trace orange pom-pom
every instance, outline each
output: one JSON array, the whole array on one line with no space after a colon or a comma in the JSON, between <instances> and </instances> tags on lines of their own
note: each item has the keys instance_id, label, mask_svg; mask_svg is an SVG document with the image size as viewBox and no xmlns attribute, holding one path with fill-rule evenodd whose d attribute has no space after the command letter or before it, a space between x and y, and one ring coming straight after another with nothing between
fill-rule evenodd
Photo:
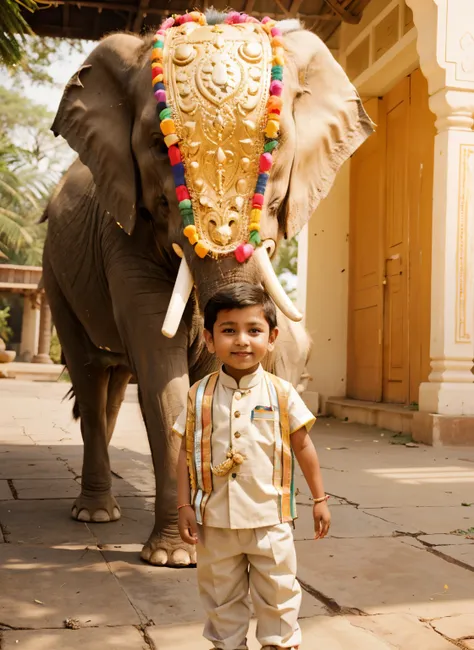
<instances>
[{"instance_id":1,"label":"orange pom-pom","mask_svg":"<svg viewBox=\"0 0 474 650\"><path fill-rule=\"evenodd\" d=\"M267 103L267 106L270 113L274 109L278 109L279 111L282 107L283 103L282 98L278 96L272 95L269 99Z\"/></svg>"},{"instance_id":2,"label":"orange pom-pom","mask_svg":"<svg viewBox=\"0 0 474 650\"><path fill-rule=\"evenodd\" d=\"M173 120L169 118L167 118L160 123L160 127L163 134L163 135L167 136L175 133L176 131L175 124Z\"/></svg>"}]
</instances>

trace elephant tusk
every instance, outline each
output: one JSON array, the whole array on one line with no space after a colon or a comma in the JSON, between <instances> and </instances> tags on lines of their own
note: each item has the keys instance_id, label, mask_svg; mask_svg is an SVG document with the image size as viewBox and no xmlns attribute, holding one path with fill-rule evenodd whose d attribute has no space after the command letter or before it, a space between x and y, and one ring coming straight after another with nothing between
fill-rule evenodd
<instances>
[{"instance_id":1,"label":"elephant tusk","mask_svg":"<svg viewBox=\"0 0 474 650\"><path fill-rule=\"evenodd\" d=\"M188 265L184 257L182 257L178 273L164 322L162 328L162 334L169 338L174 338L178 328L187 303L193 288L193 278Z\"/></svg>"},{"instance_id":2,"label":"elephant tusk","mask_svg":"<svg viewBox=\"0 0 474 650\"><path fill-rule=\"evenodd\" d=\"M281 311L291 320L297 322L302 320L303 316L296 308L284 290L279 281L271 262L268 251L269 245L274 242L264 242L262 246L258 247L255 251L254 256L261 272L265 288Z\"/></svg>"}]
</instances>

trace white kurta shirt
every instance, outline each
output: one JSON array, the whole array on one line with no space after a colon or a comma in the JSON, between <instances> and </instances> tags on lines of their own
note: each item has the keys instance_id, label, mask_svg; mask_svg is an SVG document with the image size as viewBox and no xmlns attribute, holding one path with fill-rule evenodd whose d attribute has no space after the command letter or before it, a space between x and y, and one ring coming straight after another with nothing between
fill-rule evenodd
<instances>
[{"instance_id":1,"label":"white kurta shirt","mask_svg":"<svg viewBox=\"0 0 474 650\"><path fill-rule=\"evenodd\" d=\"M272 412L257 407L272 408L265 370L260 366L255 372L242 378L239 384L221 369L214 393L213 402L211 448L213 467L226 460L226 455L231 447L245 457L245 461L223 477L213 476L213 490L206 506L203 525L221 528L244 529L275 525L280 523L279 498L278 492L273 484L274 454L274 419ZM288 405L290 429L291 434L305 426L308 432L316 420L295 389L291 385ZM186 422L186 407L176 421L173 430L181 437L185 434Z\"/></svg>"}]
</instances>

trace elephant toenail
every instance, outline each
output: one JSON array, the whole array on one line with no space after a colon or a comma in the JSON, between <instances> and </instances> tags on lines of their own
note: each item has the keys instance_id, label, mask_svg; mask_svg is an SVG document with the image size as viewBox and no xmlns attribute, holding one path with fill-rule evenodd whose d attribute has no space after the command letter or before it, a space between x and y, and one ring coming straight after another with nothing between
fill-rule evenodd
<instances>
[{"instance_id":1,"label":"elephant toenail","mask_svg":"<svg viewBox=\"0 0 474 650\"><path fill-rule=\"evenodd\" d=\"M80 510L77 516L77 519L78 521L89 522L91 521L90 513L85 509L81 509L83 510Z\"/></svg>"}]
</instances>

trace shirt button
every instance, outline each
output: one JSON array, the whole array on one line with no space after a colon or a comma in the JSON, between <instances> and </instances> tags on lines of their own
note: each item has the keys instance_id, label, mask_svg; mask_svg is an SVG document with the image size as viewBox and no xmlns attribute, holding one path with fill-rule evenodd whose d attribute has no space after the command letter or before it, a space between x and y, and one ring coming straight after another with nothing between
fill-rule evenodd
<instances>
[{"instance_id":1,"label":"shirt button","mask_svg":"<svg viewBox=\"0 0 474 650\"><path fill-rule=\"evenodd\" d=\"M239 418L241 414L239 411L237 411L234 413L234 417L236 418Z\"/></svg>"},{"instance_id":2,"label":"shirt button","mask_svg":"<svg viewBox=\"0 0 474 650\"><path fill-rule=\"evenodd\" d=\"M243 395L239 392L235 392L234 396L236 400L240 400L242 396Z\"/></svg>"},{"instance_id":3,"label":"shirt button","mask_svg":"<svg viewBox=\"0 0 474 650\"><path fill-rule=\"evenodd\" d=\"M232 477L234 480L237 476L237 474L235 473L234 474L233 472Z\"/></svg>"},{"instance_id":4,"label":"shirt button","mask_svg":"<svg viewBox=\"0 0 474 650\"><path fill-rule=\"evenodd\" d=\"M241 437L241 433L239 432L235 432L234 436L235 438L239 438Z\"/></svg>"}]
</instances>

